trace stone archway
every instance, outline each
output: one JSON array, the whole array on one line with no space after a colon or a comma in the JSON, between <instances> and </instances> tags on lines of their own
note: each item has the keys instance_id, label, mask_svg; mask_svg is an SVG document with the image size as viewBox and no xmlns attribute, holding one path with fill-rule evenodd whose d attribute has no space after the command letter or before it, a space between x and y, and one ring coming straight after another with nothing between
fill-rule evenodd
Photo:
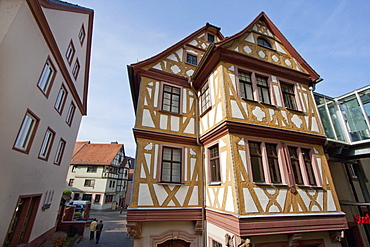
<instances>
[{"instance_id":1,"label":"stone archway","mask_svg":"<svg viewBox=\"0 0 370 247\"><path fill-rule=\"evenodd\" d=\"M157 247L190 247L190 243L185 242L187 241L181 240L167 240L167 241L161 244L158 244Z\"/></svg>"}]
</instances>

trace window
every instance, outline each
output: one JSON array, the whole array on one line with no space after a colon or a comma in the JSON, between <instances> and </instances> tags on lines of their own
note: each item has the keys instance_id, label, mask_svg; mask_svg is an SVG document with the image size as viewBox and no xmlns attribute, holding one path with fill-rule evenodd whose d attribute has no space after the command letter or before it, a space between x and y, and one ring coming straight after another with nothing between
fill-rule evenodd
<instances>
[{"instance_id":1,"label":"window","mask_svg":"<svg viewBox=\"0 0 370 247\"><path fill-rule=\"evenodd\" d=\"M247 155L248 165L250 180L257 183L283 183L281 171L282 163L279 153L279 149L281 145L277 143L269 143L262 141L247 140Z\"/></svg>"},{"instance_id":2,"label":"window","mask_svg":"<svg viewBox=\"0 0 370 247\"><path fill-rule=\"evenodd\" d=\"M279 166L277 149L277 145L275 144L269 144L265 143L267 155L268 164L270 172L270 179L272 183L280 183L282 182L281 177Z\"/></svg>"},{"instance_id":3,"label":"window","mask_svg":"<svg viewBox=\"0 0 370 247\"><path fill-rule=\"evenodd\" d=\"M100 194L96 194L95 196L94 203L100 203L101 195Z\"/></svg>"},{"instance_id":4,"label":"window","mask_svg":"<svg viewBox=\"0 0 370 247\"><path fill-rule=\"evenodd\" d=\"M90 173L96 173L97 171L97 167L95 166L88 166L87 168L87 172Z\"/></svg>"},{"instance_id":5,"label":"window","mask_svg":"<svg viewBox=\"0 0 370 247\"><path fill-rule=\"evenodd\" d=\"M115 186L115 181L111 180L109 184L109 188L114 188Z\"/></svg>"},{"instance_id":6,"label":"window","mask_svg":"<svg viewBox=\"0 0 370 247\"><path fill-rule=\"evenodd\" d=\"M256 182L265 182L263 165L262 160L261 143L259 142L249 142L249 148L250 160L252 172L253 181Z\"/></svg>"},{"instance_id":7,"label":"window","mask_svg":"<svg viewBox=\"0 0 370 247\"><path fill-rule=\"evenodd\" d=\"M92 200L92 194L83 194L82 199L82 200L89 201L91 202Z\"/></svg>"},{"instance_id":8,"label":"window","mask_svg":"<svg viewBox=\"0 0 370 247\"><path fill-rule=\"evenodd\" d=\"M239 83L241 97L248 100L252 100L259 101L262 103L271 104L270 91L269 82L269 78L266 76L257 75L255 72L238 71Z\"/></svg>"},{"instance_id":9,"label":"window","mask_svg":"<svg viewBox=\"0 0 370 247\"><path fill-rule=\"evenodd\" d=\"M37 85L38 85L39 88L47 97L50 91L51 85L55 77L55 69L50 60L48 59L45 64L40 77Z\"/></svg>"},{"instance_id":10,"label":"window","mask_svg":"<svg viewBox=\"0 0 370 247\"><path fill-rule=\"evenodd\" d=\"M208 82L201 88L200 95L201 109L201 113L203 113L208 109L211 107L210 95L209 90Z\"/></svg>"},{"instance_id":11,"label":"window","mask_svg":"<svg viewBox=\"0 0 370 247\"><path fill-rule=\"evenodd\" d=\"M286 108L294 110L298 110L295 98L294 87L292 84L280 83L283 96L283 98L284 104Z\"/></svg>"},{"instance_id":12,"label":"window","mask_svg":"<svg viewBox=\"0 0 370 247\"><path fill-rule=\"evenodd\" d=\"M79 200L80 198L80 193L74 193L73 200Z\"/></svg>"},{"instance_id":13,"label":"window","mask_svg":"<svg viewBox=\"0 0 370 247\"><path fill-rule=\"evenodd\" d=\"M239 73L239 79L241 91L241 97L245 99L252 100L254 99L253 94L253 89L252 85L251 74L250 73L240 72Z\"/></svg>"},{"instance_id":14,"label":"window","mask_svg":"<svg viewBox=\"0 0 370 247\"><path fill-rule=\"evenodd\" d=\"M65 55L67 60L69 64L71 64L75 53L75 49L72 41L71 39L69 46L68 47Z\"/></svg>"},{"instance_id":15,"label":"window","mask_svg":"<svg viewBox=\"0 0 370 247\"><path fill-rule=\"evenodd\" d=\"M211 43L214 43L215 41L215 36L213 34L209 34L208 32L207 37L207 41Z\"/></svg>"},{"instance_id":16,"label":"window","mask_svg":"<svg viewBox=\"0 0 370 247\"><path fill-rule=\"evenodd\" d=\"M271 43L265 39L260 37L256 39L258 40L257 41L258 45L271 49L272 49Z\"/></svg>"},{"instance_id":17,"label":"window","mask_svg":"<svg viewBox=\"0 0 370 247\"><path fill-rule=\"evenodd\" d=\"M78 37L79 40L81 44L82 45L84 41L85 37L85 30L83 24L79 32Z\"/></svg>"},{"instance_id":18,"label":"window","mask_svg":"<svg viewBox=\"0 0 370 247\"><path fill-rule=\"evenodd\" d=\"M266 77L256 76L257 87L259 100L264 103L269 104L270 104L270 98L269 93L268 80Z\"/></svg>"},{"instance_id":19,"label":"window","mask_svg":"<svg viewBox=\"0 0 370 247\"><path fill-rule=\"evenodd\" d=\"M196 67L197 63L197 56L195 55L189 54L188 52L186 62L189 64L195 65Z\"/></svg>"},{"instance_id":20,"label":"window","mask_svg":"<svg viewBox=\"0 0 370 247\"><path fill-rule=\"evenodd\" d=\"M80 69L80 65L78 59L77 59L73 67L72 72L74 78L77 79L78 74Z\"/></svg>"},{"instance_id":21,"label":"window","mask_svg":"<svg viewBox=\"0 0 370 247\"><path fill-rule=\"evenodd\" d=\"M76 108L74 104L73 103L72 101L69 107L66 119L66 122L70 127L71 125L75 111Z\"/></svg>"},{"instance_id":22,"label":"window","mask_svg":"<svg viewBox=\"0 0 370 247\"><path fill-rule=\"evenodd\" d=\"M24 118L16 140L14 146L14 148L23 152L28 153L34 136L36 132L37 127L39 120L39 118L30 111L28 110Z\"/></svg>"},{"instance_id":23,"label":"window","mask_svg":"<svg viewBox=\"0 0 370 247\"><path fill-rule=\"evenodd\" d=\"M55 132L49 128L48 128L45 134L42 144L39 154L39 158L46 160L48 159L50 152L53 140L54 140Z\"/></svg>"},{"instance_id":24,"label":"window","mask_svg":"<svg viewBox=\"0 0 370 247\"><path fill-rule=\"evenodd\" d=\"M85 179L84 186L87 187L94 187L95 183L95 180L93 179Z\"/></svg>"},{"instance_id":25,"label":"window","mask_svg":"<svg viewBox=\"0 0 370 247\"><path fill-rule=\"evenodd\" d=\"M182 149L178 148L167 147L163 147L162 152L162 157L161 178L161 182L178 183L182 182L181 181Z\"/></svg>"},{"instance_id":26,"label":"window","mask_svg":"<svg viewBox=\"0 0 370 247\"><path fill-rule=\"evenodd\" d=\"M171 86L166 84L164 84L163 89L162 109L162 110L174 113L181 113L179 112L180 108L180 88Z\"/></svg>"},{"instance_id":27,"label":"window","mask_svg":"<svg viewBox=\"0 0 370 247\"><path fill-rule=\"evenodd\" d=\"M113 201L113 195L106 195L105 199L105 203L109 203Z\"/></svg>"},{"instance_id":28,"label":"window","mask_svg":"<svg viewBox=\"0 0 370 247\"><path fill-rule=\"evenodd\" d=\"M74 179L70 179L68 185L69 186L73 186L74 182Z\"/></svg>"},{"instance_id":29,"label":"window","mask_svg":"<svg viewBox=\"0 0 370 247\"><path fill-rule=\"evenodd\" d=\"M303 184L303 180L301 171L299 163L298 148L294 147L290 147L288 148L289 152L291 165L292 168L295 181L295 183L301 185Z\"/></svg>"},{"instance_id":30,"label":"window","mask_svg":"<svg viewBox=\"0 0 370 247\"><path fill-rule=\"evenodd\" d=\"M217 242L214 240L212 240L212 247L222 247L222 244Z\"/></svg>"},{"instance_id":31,"label":"window","mask_svg":"<svg viewBox=\"0 0 370 247\"><path fill-rule=\"evenodd\" d=\"M211 178L211 182L221 182L220 167L219 152L219 148L218 144L214 146L210 148L209 147L210 163L210 168Z\"/></svg>"},{"instance_id":32,"label":"window","mask_svg":"<svg viewBox=\"0 0 370 247\"><path fill-rule=\"evenodd\" d=\"M56 155L55 157L54 164L60 165L64 150L66 142L62 139L60 139L57 149Z\"/></svg>"},{"instance_id":33,"label":"window","mask_svg":"<svg viewBox=\"0 0 370 247\"><path fill-rule=\"evenodd\" d=\"M66 90L64 86L62 86L59 91L54 107L57 111L57 112L61 113L64 106L64 105L66 98L67 94Z\"/></svg>"},{"instance_id":34,"label":"window","mask_svg":"<svg viewBox=\"0 0 370 247\"><path fill-rule=\"evenodd\" d=\"M293 147L289 146L288 149L289 151L290 161L293 172L295 183L299 185L307 185L316 186L318 185L318 181L315 175L314 168L313 159L311 158L312 156L312 150L307 148Z\"/></svg>"},{"instance_id":35,"label":"window","mask_svg":"<svg viewBox=\"0 0 370 247\"><path fill-rule=\"evenodd\" d=\"M72 172L75 173L77 168L77 166L73 166L72 168Z\"/></svg>"}]
</instances>

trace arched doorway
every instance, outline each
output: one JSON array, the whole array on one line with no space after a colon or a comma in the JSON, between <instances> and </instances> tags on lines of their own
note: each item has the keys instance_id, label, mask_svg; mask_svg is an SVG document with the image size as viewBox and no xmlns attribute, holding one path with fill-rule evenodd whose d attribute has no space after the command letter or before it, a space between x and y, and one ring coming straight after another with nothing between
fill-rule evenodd
<instances>
[{"instance_id":1,"label":"arched doorway","mask_svg":"<svg viewBox=\"0 0 370 247\"><path fill-rule=\"evenodd\" d=\"M188 243L182 240L169 240L161 244L156 245L159 247L190 247L190 243Z\"/></svg>"}]
</instances>

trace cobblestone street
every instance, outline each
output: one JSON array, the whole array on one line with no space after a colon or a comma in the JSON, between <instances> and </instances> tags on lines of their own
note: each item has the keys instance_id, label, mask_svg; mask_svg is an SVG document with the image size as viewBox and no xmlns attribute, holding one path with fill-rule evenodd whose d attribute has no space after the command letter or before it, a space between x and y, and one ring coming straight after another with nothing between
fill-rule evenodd
<instances>
[{"instance_id":1,"label":"cobblestone street","mask_svg":"<svg viewBox=\"0 0 370 247\"><path fill-rule=\"evenodd\" d=\"M113 211L94 211L96 210L90 212L90 218L95 218L100 221L102 219L104 225L99 244L95 244L95 239L90 241L89 236L90 232L88 227L85 228L84 235L80 242L75 242L73 246L77 247L96 246L119 247L133 247L134 239L126 236L126 211L123 211L121 215L119 210Z\"/></svg>"}]
</instances>

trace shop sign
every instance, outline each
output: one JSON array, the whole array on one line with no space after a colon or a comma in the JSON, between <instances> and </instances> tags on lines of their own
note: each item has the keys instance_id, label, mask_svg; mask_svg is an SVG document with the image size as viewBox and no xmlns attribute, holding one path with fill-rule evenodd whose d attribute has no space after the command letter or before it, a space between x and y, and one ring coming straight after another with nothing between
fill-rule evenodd
<instances>
[{"instance_id":1,"label":"shop sign","mask_svg":"<svg viewBox=\"0 0 370 247\"><path fill-rule=\"evenodd\" d=\"M364 224L370 224L370 217L367 213L365 217L362 217L357 215L353 215L353 217L355 220L355 222L361 226Z\"/></svg>"}]
</instances>

